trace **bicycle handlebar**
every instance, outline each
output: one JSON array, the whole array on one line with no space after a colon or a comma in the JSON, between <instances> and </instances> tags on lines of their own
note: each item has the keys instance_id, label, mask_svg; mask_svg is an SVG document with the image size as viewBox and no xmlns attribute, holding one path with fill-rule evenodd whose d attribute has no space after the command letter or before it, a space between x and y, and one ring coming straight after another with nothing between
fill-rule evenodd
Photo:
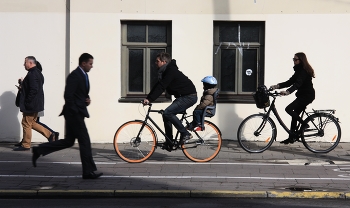
<instances>
[{"instance_id":1,"label":"bicycle handlebar","mask_svg":"<svg viewBox=\"0 0 350 208\"><path fill-rule=\"evenodd\" d=\"M152 103L144 103L142 99L141 101L141 105L142 103L145 107L145 105L152 106Z\"/></svg>"},{"instance_id":2,"label":"bicycle handlebar","mask_svg":"<svg viewBox=\"0 0 350 208\"><path fill-rule=\"evenodd\" d=\"M163 109L159 110L151 110L152 104L153 103L147 103L147 104L143 102L143 101L142 99L141 104L143 104L143 106L147 106L145 105L149 106L149 112L156 112L160 114L163 114L164 112L164 110Z\"/></svg>"},{"instance_id":3,"label":"bicycle handlebar","mask_svg":"<svg viewBox=\"0 0 350 208\"><path fill-rule=\"evenodd\" d=\"M274 90L270 88L268 91L268 95L274 97L283 95L281 93L276 91L272 92L270 91Z\"/></svg>"}]
</instances>

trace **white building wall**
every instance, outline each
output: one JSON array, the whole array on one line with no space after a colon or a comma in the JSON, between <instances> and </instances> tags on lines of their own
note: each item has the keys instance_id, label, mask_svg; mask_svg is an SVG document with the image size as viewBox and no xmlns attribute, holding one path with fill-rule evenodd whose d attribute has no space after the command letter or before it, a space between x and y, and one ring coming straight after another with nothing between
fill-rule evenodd
<instances>
[{"instance_id":1,"label":"white building wall","mask_svg":"<svg viewBox=\"0 0 350 208\"><path fill-rule=\"evenodd\" d=\"M45 116L40 120L57 131L61 132L62 138L64 130L64 118L58 116L64 102L63 97L65 74L65 22L66 8L64 0L37 0L33 1L19 0L0 0L0 61L1 65L0 72L0 142L6 141L17 142L22 138L22 129L21 124L22 114L14 104L17 91L16 87L18 78L24 77L27 73L23 65L25 57L31 55L35 56L42 65L45 79L44 87L45 97ZM43 136L34 131L32 141L41 142L47 141Z\"/></svg>"},{"instance_id":2,"label":"white building wall","mask_svg":"<svg viewBox=\"0 0 350 208\"><path fill-rule=\"evenodd\" d=\"M200 95L202 88L201 78L212 74L213 56L213 21L220 20L233 21L237 20L258 21L266 21L265 74L265 82L267 86L287 80L293 73L293 57L296 52L305 52L316 73L314 81L316 92L316 100L308 107L318 109L337 109L336 116L340 118L342 129L342 141L350 142L349 131L346 127L350 124L350 120L346 102L346 83L350 73L346 66L350 66L347 50L350 45L350 30L347 26L350 22L350 1L341 0L195 0L190 1L150 0L70 0L70 48L69 59L70 70L74 70L78 64L78 57L86 51L94 56L94 67L89 74L91 85L90 95L92 102L89 107L90 117L86 121L92 142L112 142L115 131L125 121L141 118L142 107L135 103L119 103L118 100L121 96L121 69L120 55L121 42L120 20L172 20L172 55L177 61L179 67L195 84ZM63 118L57 117L63 104L65 54L65 1L56 0L49 4L45 1L31 0L38 5L55 8L55 12L38 13L34 8L24 12L16 12L13 6L9 6L9 2L26 2L24 1L0 1L4 7L13 12L0 10L0 22L9 32L0 31L0 42L7 46L0 48L2 54L11 54L10 58L0 57L5 66L1 70L0 95L7 91L16 92L14 85L18 77L25 75L22 63L25 56L33 54L43 63L45 76L46 114L43 121L63 133ZM228 104L218 103L217 115L210 120L219 126L225 139L236 139L236 131L241 121L250 114L261 111L252 104ZM35 39L34 30L29 27L25 20L35 21L48 27L37 40L39 46L32 48L33 43L24 40L28 37ZM285 106L294 99L294 95L277 99L277 107L283 119L289 127L290 118L284 111ZM287 137L282 128L278 125L278 141ZM166 108L169 104L154 104L154 108ZM162 126L161 115L155 115L157 122ZM43 141L42 136L36 136L32 141ZM28 27L29 36L22 31L22 27ZM10 42L21 42L14 49ZM15 64L19 65L17 70L11 70ZM19 126L21 114L16 117ZM3 74L10 72L4 79ZM13 29L13 23L18 26ZM47 69L48 65L53 69ZM193 108L187 111L192 112Z\"/></svg>"}]
</instances>

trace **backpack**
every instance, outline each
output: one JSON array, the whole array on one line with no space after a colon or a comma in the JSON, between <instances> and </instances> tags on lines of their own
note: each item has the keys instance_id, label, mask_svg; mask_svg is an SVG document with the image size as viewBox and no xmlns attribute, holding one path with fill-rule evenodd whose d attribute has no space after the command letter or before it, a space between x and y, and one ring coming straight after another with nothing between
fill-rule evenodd
<instances>
[{"instance_id":1,"label":"backpack","mask_svg":"<svg viewBox=\"0 0 350 208\"><path fill-rule=\"evenodd\" d=\"M266 86L264 85L262 85L258 87L256 92L252 94L255 101L257 108L261 108L260 109L270 106L270 102L268 94L268 90Z\"/></svg>"}]
</instances>

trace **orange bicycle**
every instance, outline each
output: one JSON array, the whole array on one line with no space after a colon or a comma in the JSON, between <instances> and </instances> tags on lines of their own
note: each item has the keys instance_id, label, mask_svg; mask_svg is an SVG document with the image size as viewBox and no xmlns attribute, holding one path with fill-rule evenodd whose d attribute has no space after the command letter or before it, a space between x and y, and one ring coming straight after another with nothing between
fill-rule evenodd
<instances>
[{"instance_id":1,"label":"orange bicycle","mask_svg":"<svg viewBox=\"0 0 350 208\"><path fill-rule=\"evenodd\" d=\"M180 144L180 133L177 131L175 139L168 138L164 132L155 122L150 115L151 112L162 114L164 110L152 110L152 104L148 104L148 109L144 120L137 120L129 121L121 125L114 135L114 148L119 157L125 161L131 163L138 163L146 160L151 157L157 147L161 146L163 144L158 142L158 138L153 126L158 130L173 147L170 151L181 149L187 158L195 162L207 162L215 158L219 152L221 148L222 139L220 130L216 125L209 121L203 119L202 125L194 129L191 133L193 137L182 144ZM189 124L187 118L192 117L192 115L188 115L183 111L180 121Z\"/></svg>"}]
</instances>

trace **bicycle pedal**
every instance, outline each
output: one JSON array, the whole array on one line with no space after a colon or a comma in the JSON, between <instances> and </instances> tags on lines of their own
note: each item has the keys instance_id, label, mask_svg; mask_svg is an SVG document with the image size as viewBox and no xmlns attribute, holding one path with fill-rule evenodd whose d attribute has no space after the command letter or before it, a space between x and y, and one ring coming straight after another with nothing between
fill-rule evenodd
<instances>
[{"instance_id":1,"label":"bicycle pedal","mask_svg":"<svg viewBox=\"0 0 350 208\"><path fill-rule=\"evenodd\" d=\"M197 140L196 143L196 145L199 145L204 144L204 141L202 140Z\"/></svg>"},{"instance_id":2,"label":"bicycle pedal","mask_svg":"<svg viewBox=\"0 0 350 208\"><path fill-rule=\"evenodd\" d=\"M162 151L163 150L167 150L165 151L171 152L172 150L172 148L163 146L161 146Z\"/></svg>"},{"instance_id":3,"label":"bicycle pedal","mask_svg":"<svg viewBox=\"0 0 350 208\"><path fill-rule=\"evenodd\" d=\"M156 146L158 146L163 150L168 150L166 151L171 152L173 149L170 145L165 142L166 143L161 143Z\"/></svg>"}]
</instances>

